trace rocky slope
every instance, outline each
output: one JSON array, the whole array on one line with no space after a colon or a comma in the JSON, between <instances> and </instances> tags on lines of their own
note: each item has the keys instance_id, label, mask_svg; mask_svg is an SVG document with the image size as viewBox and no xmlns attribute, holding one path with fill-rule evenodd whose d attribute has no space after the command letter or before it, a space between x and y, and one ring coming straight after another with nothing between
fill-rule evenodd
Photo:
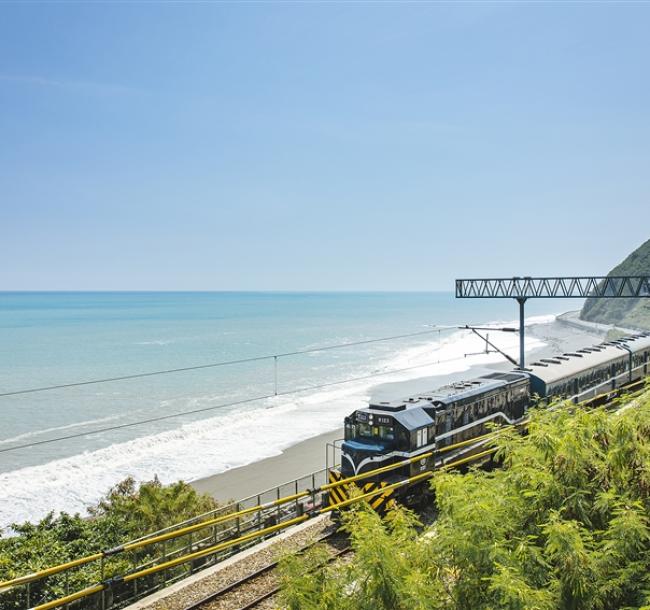
<instances>
[{"instance_id":1,"label":"rocky slope","mask_svg":"<svg viewBox=\"0 0 650 610\"><path fill-rule=\"evenodd\" d=\"M580 319L596 322L619 325L623 327L650 330L650 298L640 298L638 299L587 299L580 315ZM650 275L650 239L633 252L622 262L609 272L608 276L629 275Z\"/></svg>"}]
</instances>

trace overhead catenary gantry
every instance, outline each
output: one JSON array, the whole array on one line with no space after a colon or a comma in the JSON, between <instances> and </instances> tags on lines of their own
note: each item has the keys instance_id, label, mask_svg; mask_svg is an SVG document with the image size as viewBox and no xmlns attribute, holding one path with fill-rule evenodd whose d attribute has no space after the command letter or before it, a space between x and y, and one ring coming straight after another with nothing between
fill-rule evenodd
<instances>
[{"instance_id":1,"label":"overhead catenary gantry","mask_svg":"<svg viewBox=\"0 0 650 610\"><path fill-rule=\"evenodd\" d=\"M519 365L520 369L525 369L524 342L524 304L530 298L631 298L650 297L650 274L639 276L578 276L492 278L456 279L456 298L513 298L519 303L519 320L520 350Z\"/></svg>"}]
</instances>

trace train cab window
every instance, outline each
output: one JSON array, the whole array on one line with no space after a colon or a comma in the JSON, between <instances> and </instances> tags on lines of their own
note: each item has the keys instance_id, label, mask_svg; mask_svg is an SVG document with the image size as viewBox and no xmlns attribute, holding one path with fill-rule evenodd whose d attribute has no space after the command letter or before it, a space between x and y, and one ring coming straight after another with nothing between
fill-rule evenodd
<instances>
[{"instance_id":1,"label":"train cab window","mask_svg":"<svg viewBox=\"0 0 650 610\"><path fill-rule=\"evenodd\" d=\"M361 438L369 438L386 441L393 441L395 437L394 429L389 426L373 426L363 423L357 423L357 436Z\"/></svg>"},{"instance_id":2,"label":"train cab window","mask_svg":"<svg viewBox=\"0 0 650 610\"><path fill-rule=\"evenodd\" d=\"M345 440L350 440L354 438L355 432L355 427L353 424L346 422L345 425Z\"/></svg>"},{"instance_id":3,"label":"train cab window","mask_svg":"<svg viewBox=\"0 0 650 610\"><path fill-rule=\"evenodd\" d=\"M357 423L357 436L363 438L370 438L373 436L372 432L372 428L369 424L361 423Z\"/></svg>"}]
</instances>

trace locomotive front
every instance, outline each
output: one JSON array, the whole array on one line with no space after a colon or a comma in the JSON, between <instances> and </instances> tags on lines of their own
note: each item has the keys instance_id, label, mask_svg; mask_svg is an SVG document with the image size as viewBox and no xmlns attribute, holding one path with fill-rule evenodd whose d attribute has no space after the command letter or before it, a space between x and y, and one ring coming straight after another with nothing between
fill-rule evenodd
<instances>
[{"instance_id":1,"label":"locomotive front","mask_svg":"<svg viewBox=\"0 0 650 610\"><path fill-rule=\"evenodd\" d=\"M433 446L435 438L435 422L430 403L422 399L412 399L405 401L377 402L370 404L368 408L360 409L345 419L345 440L342 445L341 474L346 477L362 474L395 463L420 452L424 453ZM416 473L422 469L418 463L411 467L407 466L393 470L387 478L399 478Z\"/></svg>"},{"instance_id":2,"label":"locomotive front","mask_svg":"<svg viewBox=\"0 0 650 610\"><path fill-rule=\"evenodd\" d=\"M362 409L345 418L345 440L342 446L341 473L346 478L377 468L379 462L384 463L387 459L387 454L391 453L395 447L397 431L393 418L387 415L373 413L368 409Z\"/></svg>"}]
</instances>

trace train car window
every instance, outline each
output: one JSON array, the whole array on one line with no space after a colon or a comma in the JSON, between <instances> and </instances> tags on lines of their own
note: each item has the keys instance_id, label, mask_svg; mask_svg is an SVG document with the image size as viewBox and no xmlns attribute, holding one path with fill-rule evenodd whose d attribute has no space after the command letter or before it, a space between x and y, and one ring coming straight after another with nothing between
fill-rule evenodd
<instances>
[{"instance_id":1,"label":"train car window","mask_svg":"<svg viewBox=\"0 0 650 610\"><path fill-rule=\"evenodd\" d=\"M426 445L428 441L428 430L427 428L423 428L422 431L422 445Z\"/></svg>"},{"instance_id":2,"label":"train car window","mask_svg":"<svg viewBox=\"0 0 650 610\"><path fill-rule=\"evenodd\" d=\"M421 447L423 443L422 442L422 430L420 429L421 430L417 430L417 436L416 445L417 447Z\"/></svg>"}]
</instances>

